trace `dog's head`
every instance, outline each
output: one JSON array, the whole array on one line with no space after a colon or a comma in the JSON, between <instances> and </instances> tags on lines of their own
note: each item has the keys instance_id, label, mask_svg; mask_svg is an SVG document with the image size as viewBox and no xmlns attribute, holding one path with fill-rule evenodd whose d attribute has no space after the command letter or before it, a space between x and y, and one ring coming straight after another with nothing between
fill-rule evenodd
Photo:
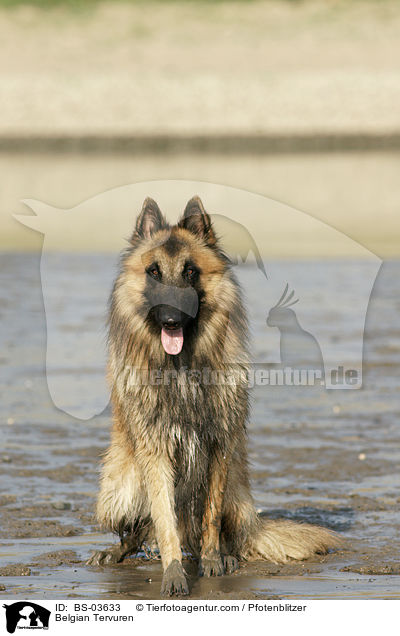
<instances>
[{"instance_id":1,"label":"dog's head","mask_svg":"<svg viewBox=\"0 0 400 636\"><path fill-rule=\"evenodd\" d=\"M156 202L149 198L145 200L130 241L131 245L124 260L123 273L115 290L116 299L125 315L130 314L130 324L135 314L137 329L141 328L136 318L140 316L146 328L157 335L165 353L177 356L182 350L187 339L195 333L199 336L206 334L205 322L210 322L215 314L222 311L228 318L235 292L234 284L230 276L226 276L230 267L229 261L220 248L210 218L198 197L194 197L188 202L181 220L171 227L164 218Z\"/></svg>"}]
</instances>

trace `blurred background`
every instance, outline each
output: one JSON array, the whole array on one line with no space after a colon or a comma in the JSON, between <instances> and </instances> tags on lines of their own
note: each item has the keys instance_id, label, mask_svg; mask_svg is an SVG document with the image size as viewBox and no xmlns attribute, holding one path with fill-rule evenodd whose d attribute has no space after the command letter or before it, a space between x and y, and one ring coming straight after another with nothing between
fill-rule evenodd
<instances>
[{"instance_id":1,"label":"blurred background","mask_svg":"<svg viewBox=\"0 0 400 636\"><path fill-rule=\"evenodd\" d=\"M0 33L2 53L0 61L0 248L40 250L41 237L10 218L12 212L28 212L20 200L29 196L67 209L108 188L140 181L175 178L208 181L250 190L284 202L329 223L382 257L396 257L399 252L400 226L398 177L400 170L400 4L395 0L233 0L139 1L103 2L95 0L0 0ZM316 240L314 251L322 256Z\"/></svg>"}]
</instances>

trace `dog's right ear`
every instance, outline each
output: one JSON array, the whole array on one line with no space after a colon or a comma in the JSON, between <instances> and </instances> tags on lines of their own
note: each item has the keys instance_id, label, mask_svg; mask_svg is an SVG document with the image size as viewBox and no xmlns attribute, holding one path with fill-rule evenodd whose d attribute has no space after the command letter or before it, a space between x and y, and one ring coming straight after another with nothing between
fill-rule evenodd
<instances>
[{"instance_id":1,"label":"dog's right ear","mask_svg":"<svg viewBox=\"0 0 400 636\"><path fill-rule=\"evenodd\" d=\"M156 232L168 226L156 202L152 198L148 197L144 201L141 212L137 220L134 232L131 238L131 242L135 242L139 239L148 239Z\"/></svg>"}]
</instances>

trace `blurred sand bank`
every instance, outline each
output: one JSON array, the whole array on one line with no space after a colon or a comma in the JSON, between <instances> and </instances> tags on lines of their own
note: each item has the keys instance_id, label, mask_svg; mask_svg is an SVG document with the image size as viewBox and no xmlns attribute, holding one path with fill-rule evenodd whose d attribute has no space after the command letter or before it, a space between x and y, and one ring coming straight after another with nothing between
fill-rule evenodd
<instances>
[{"instance_id":1,"label":"blurred sand bank","mask_svg":"<svg viewBox=\"0 0 400 636\"><path fill-rule=\"evenodd\" d=\"M58 208L69 209L112 188L142 182L149 182L143 195L157 196L154 180L180 179L221 184L261 194L309 214L335 228L383 258L399 257L400 235L400 193L398 185L400 170L400 153L337 153L325 154L254 156L195 155L187 154L172 157L161 154L143 156L57 154L0 155L0 171L3 181L0 197L1 248L41 250L43 235L23 226L12 217L10 213L33 214L20 199L33 198ZM294 217L289 227L284 227L279 211L254 223L254 210L244 209L237 219L246 226L251 222L256 240L260 240L266 258L296 258L357 257L346 242L326 241L317 233L304 235L306 221L300 213ZM98 197L98 211L94 204L89 229L76 234L76 214L71 215L71 226L60 235L56 247L86 251L119 250L123 245L115 242L109 228L110 219L121 225L120 239L129 237L141 203L133 200L105 208L103 197ZM176 205L166 205L165 212L174 222L182 212L186 201L176 196ZM215 207L207 193L203 199L210 212L229 215L225 198ZM194 185L184 196L189 197L203 189L203 185Z\"/></svg>"},{"instance_id":2,"label":"blurred sand bank","mask_svg":"<svg viewBox=\"0 0 400 636\"><path fill-rule=\"evenodd\" d=\"M0 34L3 52L0 61L0 248L39 249L41 237L16 223L9 214L26 210L18 201L30 196L60 207L72 207L84 199L124 183L171 178L202 180L251 190L282 201L322 219L382 256L393 257L399 254L400 238L398 173L400 141L400 3L389 0L382 2L309 1L300 3L272 0L256 2L133 2L83 3L71 11L62 2L46 8L21 5L0 9ZM307 249L310 257L328 255L316 240ZM279 256L283 249L271 230L271 240ZM294 239L290 250L294 256L304 254Z\"/></svg>"},{"instance_id":3,"label":"blurred sand bank","mask_svg":"<svg viewBox=\"0 0 400 636\"><path fill-rule=\"evenodd\" d=\"M309 1L300 3L270 0L258 2L134 2L82 3L81 10L72 11L57 3L51 10L24 5L0 10L0 30L2 45L0 65L1 110L0 137L29 138L132 135L188 135L255 134L293 136L301 134L369 134L389 137L400 130L400 4L390 0L379 2Z\"/></svg>"}]
</instances>

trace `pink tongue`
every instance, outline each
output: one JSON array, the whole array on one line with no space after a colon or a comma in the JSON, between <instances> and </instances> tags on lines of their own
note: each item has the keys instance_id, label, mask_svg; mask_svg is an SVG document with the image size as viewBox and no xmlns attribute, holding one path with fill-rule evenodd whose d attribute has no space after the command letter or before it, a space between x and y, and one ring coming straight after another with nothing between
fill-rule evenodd
<instances>
[{"instance_id":1,"label":"pink tongue","mask_svg":"<svg viewBox=\"0 0 400 636\"><path fill-rule=\"evenodd\" d=\"M183 345L183 330L182 328L175 330L168 330L162 327L161 336L161 341L165 352L171 355L175 355L179 354L182 349Z\"/></svg>"}]
</instances>

